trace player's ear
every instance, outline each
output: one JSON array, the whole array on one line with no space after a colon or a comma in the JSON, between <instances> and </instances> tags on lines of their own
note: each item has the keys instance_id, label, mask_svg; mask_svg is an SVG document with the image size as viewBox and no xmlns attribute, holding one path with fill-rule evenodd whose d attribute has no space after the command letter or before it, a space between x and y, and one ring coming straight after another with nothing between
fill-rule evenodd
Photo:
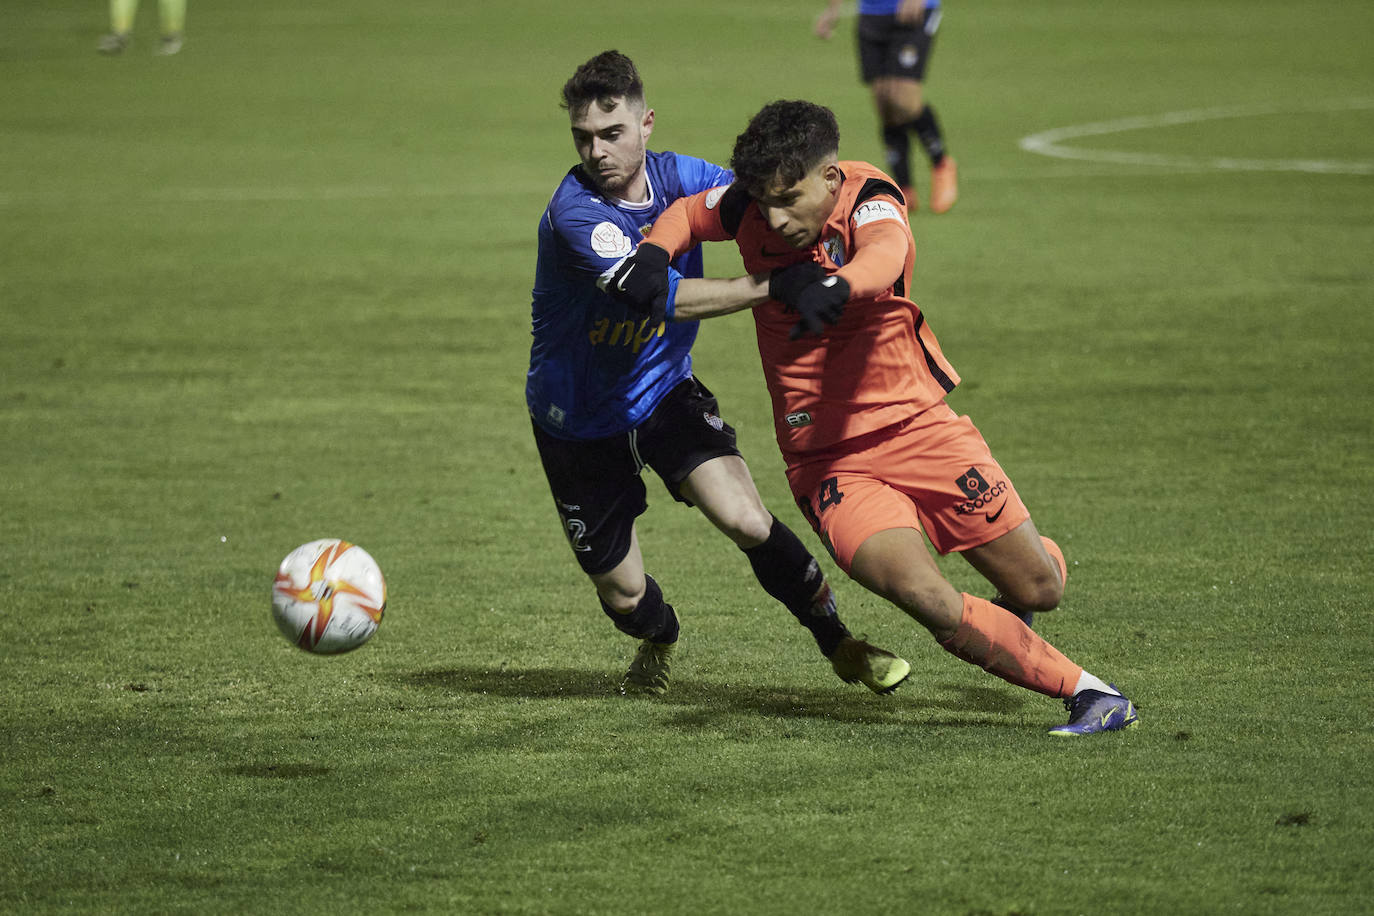
<instances>
[{"instance_id":1,"label":"player's ear","mask_svg":"<svg viewBox=\"0 0 1374 916\"><path fill-rule=\"evenodd\" d=\"M642 138L647 140L653 130L655 112L651 108L646 110L641 124Z\"/></svg>"},{"instance_id":2,"label":"player's ear","mask_svg":"<svg viewBox=\"0 0 1374 916\"><path fill-rule=\"evenodd\" d=\"M832 194L837 193L843 181L844 176L842 171L839 166L837 161L831 160L825 167L822 173L828 191Z\"/></svg>"}]
</instances>

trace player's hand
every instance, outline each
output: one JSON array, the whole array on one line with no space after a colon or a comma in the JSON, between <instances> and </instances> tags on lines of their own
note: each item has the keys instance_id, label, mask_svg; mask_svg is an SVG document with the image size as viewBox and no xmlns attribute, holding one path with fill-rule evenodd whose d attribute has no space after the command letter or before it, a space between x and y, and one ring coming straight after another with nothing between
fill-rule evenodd
<instances>
[{"instance_id":1,"label":"player's hand","mask_svg":"<svg viewBox=\"0 0 1374 916\"><path fill-rule=\"evenodd\" d=\"M814 34L819 38L828 40L832 37L838 16L838 10L832 6L819 15L814 25Z\"/></svg>"},{"instance_id":2,"label":"player's hand","mask_svg":"<svg viewBox=\"0 0 1374 916\"><path fill-rule=\"evenodd\" d=\"M902 25L910 27L917 27L923 23L926 13L925 0L902 0L896 12L895 17L896 22Z\"/></svg>"},{"instance_id":3,"label":"player's hand","mask_svg":"<svg viewBox=\"0 0 1374 916\"><path fill-rule=\"evenodd\" d=\"M614 299L634 311L648 316L652 326L664 321L670 285L668 273L670 258L668 251L657 245L645 242L600 275L596 285Z\"/></svg>"},{"instance_id":4,"label":"player's hand","mask_svg":"<svg viewBox=\"0 0 1374 916\"><path fill-rule=\"evenodd\" d=\"M770 298L779 302L791 309L795 310L798 299L803 289L813 283L823 279L826 275L824 269L814 261L803 261L798 263L775 269L770 274L768 292Z\"/></svg>"},{"instance_id":5,"label":"player's hand","mask_svg":"<svg viewBox=\"0 0 1374 916\"><path fill-rule=\"evenodd\" d=\"M823 333L826 326L837 323L850 296L849 283L835 274L806 286L797 297L796 309L802 318L793 329L789 338L796 340L809 333L819 335Z\"/></svg>"}]
</instances>

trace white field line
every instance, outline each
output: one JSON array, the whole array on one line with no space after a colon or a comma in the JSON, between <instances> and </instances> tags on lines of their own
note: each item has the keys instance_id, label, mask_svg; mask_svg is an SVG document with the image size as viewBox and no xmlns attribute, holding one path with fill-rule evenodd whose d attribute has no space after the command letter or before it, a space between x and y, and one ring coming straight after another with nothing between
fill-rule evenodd
<instances>
[{"instance_id":1,"label":"white field line","mask_svg":"<svg viewBox=\"0 0 1374 916\"><path fill-rule=\"evenodd\" d=\"M1292 113L1374 110L1374 100L1359 99L1299 107L1250 105L1200 109L1139 116L1051 129L1021 138L1017 143L1022 150L1054 158L1128 166L1171 169L1199 172L1220 170L1281 171L1359 175L1374 174L1374 160L1263 159L1156 154L1066 146L1063 141L1214 120ZM485 197L546 190L493 184L477 186L429 186L393 187L380 185L204 187L165 188L134 196L118 190L91 192L69 190L0 192L0 208L26 204L156 204L318 202L362 200ZM1047 173L1037 176L1018 170L1004 174L991 172L980 175L983 180L1042 178L1076 178L1130 174L1116 169L1100 172Z\"/></svg>"},{"instance_id":2,"label":"white field line","mask_svg":"<svg viewBox=\"0 0 1374 916\"><path fill-rule=\"evenodd\" d=\"M1057 128L1022 137L1018 144L1021 150L1057 158L1128 165L1169 167L1193 170L1290 171L1315 173L1361 175L1374 174L1374 160L1264 159L1229 157L1205 157L1095 149L1064 145L1066 141L1146 129L1154 129L1213 120L1255 117L1282 114L1374 110L1374 100L1360 99L1313 104L1300 107L1268 105L1233 106L1170 112Z\"/></svg>"}]
</instances>

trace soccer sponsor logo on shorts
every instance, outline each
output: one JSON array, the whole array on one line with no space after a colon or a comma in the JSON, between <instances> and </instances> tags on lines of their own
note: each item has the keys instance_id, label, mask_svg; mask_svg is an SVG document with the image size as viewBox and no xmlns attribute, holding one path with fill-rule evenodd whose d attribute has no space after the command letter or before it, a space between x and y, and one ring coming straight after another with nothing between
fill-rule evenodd
<instances>
[{"instance_id":1,"label":"soccer sponsor logo on shorts","mask_svg":"<svg viewBox=\"0 0 1374 916\"><path fill-rule=\"evenodd\" d=\"M956 513L963 515L973 515L981 512L989 524L996 522L1006 505L1010 483L1004 478L999 479L994 483L990 484L985 476L975 467L971 467L957 478L955 483L967 498L955 506Z\"/></svg>"},{"instance_id":2,"label":"soccer sponsor logo on shorts","mask_svg":"<svg viewBox=\"0 0 1374 916\"><path fill-rule=\"evenodd\" d=\"M710 412L704 412L703 416L707 424L717 431L721 431L724 426L724 420L719 416Z\"/></svg>"},{"instance_id":3,"label":"soccer sponsor logo on shorts","mask_svg":"<svg viewBox=\"0 0 1374 916\"><path fill-rule=\"evenodd\" d=\"M990 487L983 475L975 467L971 467L954 482L970 499L975 499L988 491Z\"/></svg>"}]
</instances>

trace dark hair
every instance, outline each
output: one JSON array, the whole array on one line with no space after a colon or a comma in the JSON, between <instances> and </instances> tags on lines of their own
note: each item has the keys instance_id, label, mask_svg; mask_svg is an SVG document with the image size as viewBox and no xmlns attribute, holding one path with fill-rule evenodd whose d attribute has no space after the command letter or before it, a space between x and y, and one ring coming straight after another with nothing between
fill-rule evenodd
<instances>
[{"instance_id":1,"label":"dark hair","mask_svg":"<svg viewBox=\"0 0 1374 916\"><path fill-rule=\"evenodd\" d=\"M752 196L761 197L776 179L789 186L794 184L826 157L838 153L840 128L831 109L810 102L780 100L768 104L753 117L745 131L736 138L730 164L737 179Z\"/></svg>"},{"instance_id":2,"label":"dark hair","mask_svg":"<svg viewBox=\"0 0 1374 916\"><path fill-rule=\"evenodd\" d=\"M594 101L606 112L614 108L614 99L621 97L642 105L644 98L642 81L632 60L617 50L607 50L584 62L562 88L562 106L575 116L586 110L587 106Z\"/></svg>"}]
</instances>

